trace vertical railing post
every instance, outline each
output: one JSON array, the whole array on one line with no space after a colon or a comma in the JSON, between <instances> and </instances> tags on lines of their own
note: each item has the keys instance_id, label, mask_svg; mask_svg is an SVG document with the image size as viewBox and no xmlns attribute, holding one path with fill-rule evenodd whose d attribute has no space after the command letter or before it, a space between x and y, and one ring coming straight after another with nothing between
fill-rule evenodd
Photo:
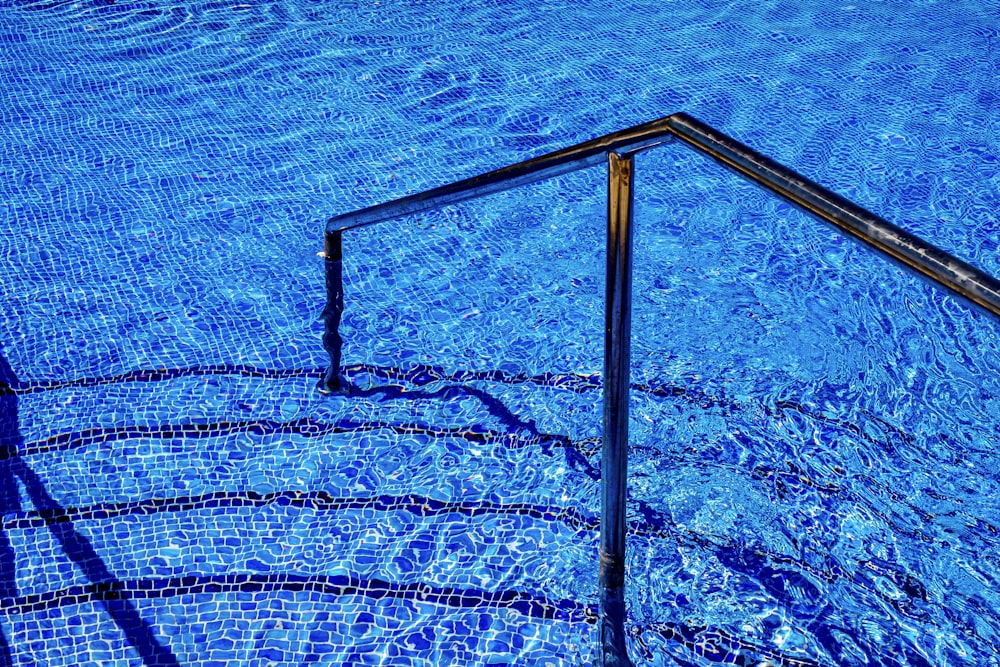
<instances>
[{"instance_id":1,"label":"vertical railing post","mask_svg":"<svg viewBox=\"0 0 1000 667\"><path fill-rule=\"evenodd\" d=\"M627 667L631 665L626 651L624 631L625 609L624 587L625 571L627 465L629 406L632 269L633 157L629 154L623 156L608 152L608 216L604 376L603 381L603 440L601 482L600 591L600 664L604 667Z\"/></svg>"},{"instance_id":2,"label":"vertical railing post","mask_svg":"<svg viewBox=\"0 0 1000 667\"><path fill-rule=\"evenodd\" d=\"M324 259L326 294L327 301L320 317L324 322L323 346L330 356L330 365L317 387L322 393L343 393L347 385L340 375L342 342L339 327L344 308L344 296L342 270L342 230L326 231L324 239Z\"/></svg>"}]
</instances>

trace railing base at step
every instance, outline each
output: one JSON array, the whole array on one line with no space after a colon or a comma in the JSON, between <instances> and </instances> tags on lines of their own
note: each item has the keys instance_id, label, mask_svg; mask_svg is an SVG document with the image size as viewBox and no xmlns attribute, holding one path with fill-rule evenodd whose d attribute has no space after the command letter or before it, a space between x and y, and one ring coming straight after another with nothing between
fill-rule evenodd
<instances>
[{"instance_id":1,"label":"railing base at step","mask_svg":"<svg viewBox=\"0 0 1000 667\"><path fill-rule=\"evenodd\" d=\"M323 378L316 383L316 390L325 395L343 395L345 396L350 394L350 386L346 378L342 375L335 375L335 377L331 377L330 369L329 368Z\"/></svg>"},{"instance_id":2,"label":"railing base at step","mask_svg":"<svg viewBox=\"0 0 1000 667\"><path fill-rule=\"evenodd\" d=\"M624 622L626 615L626 608L623 587L615 590L602 589L602 595L599 626L599 654L595 663L597 667L634 667L629 659L625 641Z\"/></svg>"},{"instance_id":3,"label":"railing base at step","mask_svg":"<svg viewBox=\"0 0 1000 667\"><path fill-rule=\"evenodd\" d=\"M325 234L323 251L326 292L326 304L320 316L324 323L323 346L330 356L330 364L324 376L317 385L317 389L324 394L348 394L348 383L340 373L343 341L338 331L344 308L344 297L342 267L342 231L330 231Z\"/></svg>"}]
</instances>

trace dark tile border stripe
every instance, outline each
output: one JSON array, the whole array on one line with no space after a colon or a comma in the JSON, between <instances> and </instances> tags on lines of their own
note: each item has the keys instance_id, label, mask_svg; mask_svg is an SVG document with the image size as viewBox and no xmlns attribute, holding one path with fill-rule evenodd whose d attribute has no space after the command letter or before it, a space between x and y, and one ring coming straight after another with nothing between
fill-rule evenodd
<instances>
[{"instance_id":1,"label":"dark tile border stripe","mask_svg":"<svg viewBox=\"0 0 1000 667\"><path fill-rule=\"evenodd\" d=\"M401 511L424 517L448 514L458 514L471 517L487 515L517 515L548 522L558 521L577 531L597 531L600 517L585 515L575 509L520 503L500 503L487 500L467 501L443 501L417 495L361 497L335 497L320 491L307 493L290 491L269 494L222 492L166 499L157 498L131 502L105 503L86 507L10 513L2 527L4 531L13 529L28 530L45 526L82 520L103 520L123 516L222 508L259 507L274 504L335 512L352 510ZM671 540L690 547L698 547L714 551L724 563L736 571L755 573L762 569L786 566L828 582L845 579L893 605L900 612L912 617L907 602L885 596L859 574L850 574L838 566L821 569L789 557L757 549L718 543L707 537L687 530L671 531L665 528L669 519L643 503L636 503L641 518L629 522L628 534ZM876 568L878 574L889 578L916 597L926 600L926 593L920 583L902 573Z\"/></svg>"},{"instance_id":2,"label":"dark tile border stripe","mask_svg":"<svg viewBox=\"0 0 1000 667\"><path fill-rule=\"evenodd\" d=\"M358 422L344 419L331 424L308 417L284 422L264 420L228 421L194 424L134 425L114 427L98 427L55 434L46 438L26 443L17 451L0 451L0 460L113 442L134 439L215 438L241 433L248 433L260 436L273 435L296 435L306 437L316 437L333 434L379 431L389 431L401 435L420 435L438 438L456 438L484 444L501 443L510 448L522 447L532 443L539 443L543 446L570 447L589 452L595 447L591 440L582 440L577 448L567 436L542 433L527 435L486 430L479 426L461 427L433 427L421 424L397 424L389 422Z\"/></svg>"},{"instance_id":3,"label":"dark tile border stripe","mask_svg":"<svg viewBox=\"0 0 1000 667\"><path fill-rule=\"evenodd\" d=\"M305 492L292 491L263 494L252 492L224 492L220 491L196 496L151 499L54 510L33 510L7 514L1 530L29 530L55 524L84 520L104 520L124 516L223 508L262 507L272 504L334 512L355 510L390 511L405 511L420 517L455 514L472 517L487 515L513 515L529 517L541 521L558 521L577 531L597 531L600 523L599 517L586 515L575 509L520 503L503 503L486 500L444 501L414 494L398 496L385 495L370 497L335 497L323 491ZM639 517L629 522L628 531L630 535L670 540L689 547L697 547L726 554L725 563L738 571L762 568L765 561L775 566L788 565L829 583L841 578L854 579L840 567L822 570L792 558L756 549L720 543L690 530L673 531L666 529L670 519L641 501L636 501ZM897 581L892 572L879 572Z\"/></svg>"},{"instance_id":4,"label":"dark tile border stripe","mask_svg":"<svg viewBox=\"0 0 1000 667\"><path fill-rule=\"evenodd\" d=\"M436 382L452 382L456 383L482 381L509 384L531 384L578 392L600 389L602 385L599 373L586 374L572 373L544 373L533 375L496 370L478 371L469 370L452 372L430 365L415 365L408 368L387 367L365 364L347 366L344 371L349 380L364 374L384 380L406 382L419 387ZM219 364L178 368L137 370L111 376L96 376L65 380L31 380L19 382L16 386L0 385L0 395L13 393L19 395L69 388L82 388L133 382L155 382L191 376L220 375L234 375L265 379L309 378L322 376L326 369L271 369L245 365ZM726 403L697 390L667 383L656 385L634 383L633 389L664 397L685 397L709 406Z\"/></svg>"},{"instance_id":5,"label":"dark tile border stripe","mask_svg":"<svg viewBox=\"0 0 1000 667\"><path fill-rule=\"evenodd\" d=\"M266 494L251 492L217 492L195 496L116 503L104 503L92 506L59 510L34 510L7 514L2 530L37 528L56 523L86 520L102 520L131 515L146 515L169 512L224 508L261 507L273 504L329 511L365 510L384 511L405 511L418 516L433 516L452 513L473 517L484 515L516 515L534 518L543 521L559 521L575 529L593 531L599 527L599 518L585 515L574 509L553 507L523 503L500 503L487 500L477 501L445 501L417 495L362 497L335 497L325 492L298 492L291 491Z\"/></svg>"},{"instance_id":6,"label":"dark tile border stripe","mask_svg":"<svg viewBox=\"0 0 1000 667\"><path fill-rule=\"evenodd\" d=\"M418 387L437 382L459 383L481 381L509 384L531 384L581 393L602 388L600 374L548 373L533 375L496 370L480 371L467 370L450 373L441 368L430 365L415 365L408 368L387 367L364 364L345 367L345 375L350 379L366 375L389 381L410 383ZM247 365L219 364L178 368L137 370L111 376L96 376L65 380L33 380L18 382L14 387L0 382L0 395L9 394L21 395L68 388L82 388L130 382L155 382L191 376L218 375L234 375L265 379L320 378L326 369L270 369ZM740 402L716 397L693 387L667 383L632 383L632 389L654 396L666 398L679 398L705 409L719 407L731 412L745 408ZM779 400L773 405L763 405L764 412L771 416L778 416L787 409L842 429L868 442L890 449L890 445L870 436L859 426L849 421L820 414L795 401ZM888 433L909 444L914 440L912 435L871 414L865 415Z\"/></svg>"},{"instance_id":7,"label":"dark tile border stripe","mask_svg":"<svg viewBox=\"0 0 1000 667\"><path fill-rule=\"evenodd\" d=\"M597 605L567 600L554 600L520 591L488 591L435 586L427 583L396 584L376 579L364 579L350 575L232 574L228 575L193 575L184 577L130 580L75 586L52 592L0 599L0 613L9 617L44 612L73 605L124 600L142 600L192 595L237 593L246 594L274 592L309 593L339 597L361 596L373 600L390 599L435 604L457 609L508 609L534 619L596 625L598 613ZM822 667L822 663L806 658L789 656L741 639L722 629L676 623L654 623L630 629L642 652L651 653L641 638L643 631L651 631L679 644L692 653L711 662L725 664L747 664L747 654L783 667Z\"/></svg>"},{"instance_id":8,"label":"dark tile border stripe","mask_svg":"<svg viewBox=\"0 0 1000 667\"><path fill-rule=\"evenodd\" d=\"M0 599L0 615L21 615L46 611L65 606L102 601L126 599L139 600L201 594L269 592L273 591L306 592L336 596L363 596L374 600L385 599L410 600L459 608L508 608L529 617L539 619L594 623L596 618L595 606L567 600L553 600L519 591L492 591L439 587L426 583L396 584L376 579L367 580L347 575L233 574L229 575L193 575L184 577L129 580L74 586L57 591Z\"/></svg>"}]
</instances>

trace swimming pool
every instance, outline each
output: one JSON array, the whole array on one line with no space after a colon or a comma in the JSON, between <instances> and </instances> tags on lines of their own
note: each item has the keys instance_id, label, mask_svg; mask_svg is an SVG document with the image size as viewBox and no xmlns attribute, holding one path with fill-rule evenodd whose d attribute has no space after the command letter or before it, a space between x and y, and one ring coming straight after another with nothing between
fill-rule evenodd
<instances>
[{"instance_id":1,"label":"swimming pool","mask_svg":"<svg viewBox=\"0 0 1000 667\"><path fill-rule=\"evenodd\" d=\"M3 376L4 458L0 612L7 664L587 664L594 645L604 175L591 171L351 235L345 242L345 356L354 395L321 397L312 388L325 362L316 318L323 299L319 251L325 217L507 164L678 110L687 111L997 275L997 54L996 3L621 3L494 2L459 9L420 3L18 3L1 8L3 104ZM629 593L632 656L639 664L997 664L996 529L997 340L994 323L689 152L668 147L638 158Z\"/></svg>"}]
</instances>

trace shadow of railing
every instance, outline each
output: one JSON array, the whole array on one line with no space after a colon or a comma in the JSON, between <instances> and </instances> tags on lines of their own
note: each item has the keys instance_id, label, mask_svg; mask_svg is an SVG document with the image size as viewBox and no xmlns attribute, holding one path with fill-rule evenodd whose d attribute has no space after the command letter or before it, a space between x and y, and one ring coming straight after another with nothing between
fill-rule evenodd
<instances>
[{"instance_id":1,"label":"shadow of railing","mask_svg":"<svg viewBox=\"0 0 1000 667\"><path fill-rule=\"evenodd\" d=\"M113 575L86 537L74 527L67 512L49 493L40 477L19 455L25 440L20 432L18 398L15 389L21 384L6 358L0 353L0 514L21 511L19 481L34 508L46 517L46 523L66 555L90 581L102 588L101 603L147 667L172 667L180 664L175 656L158 642L150 625L141 616L119 580ZM9 601L17 597L15 553L7 535L0 526L0 601ZM13 667L13 656L7 638L0 628L0 667Z\"/></svg>"}]
</instances>

